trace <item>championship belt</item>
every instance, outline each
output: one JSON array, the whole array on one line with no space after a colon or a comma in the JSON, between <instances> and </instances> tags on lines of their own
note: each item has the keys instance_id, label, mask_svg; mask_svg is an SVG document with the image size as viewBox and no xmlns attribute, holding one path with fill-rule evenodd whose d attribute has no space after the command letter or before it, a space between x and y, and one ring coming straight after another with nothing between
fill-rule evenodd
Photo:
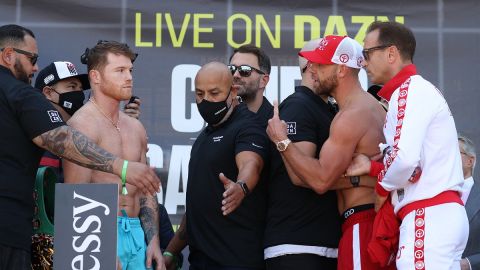
<instances>
[{"instance_id":1,"label":"championship belt","mask_svg":"<svg viewBox=\"0 0 480 270\"><path fill-rule=\"evenodd\" d=\"M57 178L55 172L49 167L42 167L38 169L35 182L35 187L33 195L35 203L34 208L34 212L33 225L34 233L32 237L31 256L32 270L42 270L53 269L53 255L54 251L53 247L54 225L54 209L55 185Z\"/></svg>"}]
</instances>

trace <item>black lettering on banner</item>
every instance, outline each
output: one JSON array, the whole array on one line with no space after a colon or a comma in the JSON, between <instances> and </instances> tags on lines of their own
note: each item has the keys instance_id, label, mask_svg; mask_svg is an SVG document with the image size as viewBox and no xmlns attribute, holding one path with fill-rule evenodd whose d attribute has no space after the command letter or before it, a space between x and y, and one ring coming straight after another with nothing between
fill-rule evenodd
<instances>
[{"instance_id":1,"label":"black lettering on banner","mask_svg":"<svg viewBox=\"0 0 480 270\"><path fill-rule=\"evenodd\" d=\"M57 184L55 192L55 246L54 269L90 269L94 270L105 269L112 269L116 264L116 223L118 196L118 185L114 184Z\"/></svg>"}]
</instances>

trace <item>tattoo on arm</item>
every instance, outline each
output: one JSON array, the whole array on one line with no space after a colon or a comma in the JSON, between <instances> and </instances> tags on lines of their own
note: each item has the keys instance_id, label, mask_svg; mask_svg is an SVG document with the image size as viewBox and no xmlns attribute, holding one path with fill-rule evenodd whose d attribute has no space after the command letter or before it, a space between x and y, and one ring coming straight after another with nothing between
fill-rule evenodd
<instances>
[{"instance_id":1,"label":"tattoo on arm","mask_svg":"<svg viewBox=\"0 0 480 270\"><path fill-rule=\"evenodd\" d=\"M40 135L41 142L41 146L53 153L77 164L86 167L90 169L113 173L113 163L116 157L100 147L80 132L66 125L61 127L51 130Z\"/></svg>"},{"instance_id":2,"label":"tattoo on arm","mask_svg":"<svg viewBox=\"0 0 480 270\"><path fill-rule=\"evenodd\" d=\"M139 216L148 244L155 237L159 234L159 212L157 200L157 196L149 197L140 197L140 211Z\"/></svg>"}]
</instances>

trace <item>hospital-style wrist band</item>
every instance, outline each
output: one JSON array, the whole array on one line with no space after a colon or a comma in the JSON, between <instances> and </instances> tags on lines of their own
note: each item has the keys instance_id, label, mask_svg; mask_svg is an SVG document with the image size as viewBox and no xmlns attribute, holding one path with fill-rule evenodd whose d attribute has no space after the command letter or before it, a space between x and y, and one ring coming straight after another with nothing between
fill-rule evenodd
<instances>
[{"instance_id":1,"label":"hospital-style wrist band","mask_svg":"<svg viewBox=\"0 0 480 270\"><path fill-rule=\"evenodd\" d=\"M128 164L128 161L126 160L124 160L121 176L122 184L122 195L127 195L128 193L126 186L126 176Z\"/></svg>"},{"instance_id":2,"label":"hospital-style wrist band","mask_svg":"<svg viewBox=\"0 0 480 270\"><path fill-rule=\"evenodd\" d=\"M163 256L174 257L175 257L171 252L165 251L164 253L163 251Z\"/></svg>"}]
</instances>

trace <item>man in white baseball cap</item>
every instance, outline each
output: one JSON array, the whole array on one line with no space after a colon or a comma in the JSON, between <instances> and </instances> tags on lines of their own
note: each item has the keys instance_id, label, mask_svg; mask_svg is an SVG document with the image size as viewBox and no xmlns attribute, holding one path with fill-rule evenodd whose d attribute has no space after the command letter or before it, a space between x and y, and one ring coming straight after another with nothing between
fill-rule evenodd
<instances>
[{"instance_id":1,"label":"man in white baseball cap","mask_svg":"<svg viewBox=\"0 0 480 270\"><path fill-rule=\"evenodd\" d=\"M40 71L35 82L35 88L39 89L60 113L62 117L67 122L70 118L83 104L85 97L83 90L90 89L90 86L87 74L78 74L78 73L75 67L71 62L62 61L58 61L50 64Z\"/></svg>"}]
</instances>

